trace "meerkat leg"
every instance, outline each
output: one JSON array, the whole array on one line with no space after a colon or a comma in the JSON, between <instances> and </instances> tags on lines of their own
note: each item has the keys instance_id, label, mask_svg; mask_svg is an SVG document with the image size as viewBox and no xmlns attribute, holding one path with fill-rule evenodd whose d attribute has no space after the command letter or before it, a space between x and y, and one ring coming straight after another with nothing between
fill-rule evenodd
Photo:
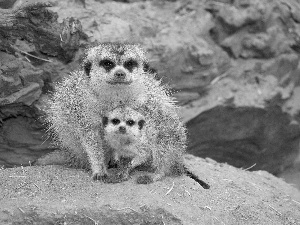
<instances>
[{"instance_id":1,"label":"meerkat leg","mask_svg":"<svg viewBox=\"0 0 300 225\"><path fill-rule=\"evenodd\" d=\"M138 166L142 165L144 163L148 160L147 154L142 154L144 155L141 155L134 157L122 171L121 171L119 176L124 180L127 180L129 177L130 172Z\"/></svg>"},{"instance_id":2,"label":"meerkat leg","mask_svg":"<svg viewBox=\"0 0 300 225\"><path fill-rule=\"evenodd\" d=\"M148 174L139 176L136 181L139 184L147 184L155 182L162 179L162 178L166 176L167 172L166 171L167 168L164 166L160 166L160 167L155 169L157 170L153 173L155 174Z\"/></svg>"},{"instance_id":3,"label":"meerkat leg","mask_svg":"<svg viewBox=\"0 0 300 225\"><path fill-rule=\"evenodd\" d=\"M160 180L167 175L165 174L167 173L161 172L159 173L154 174L156 175L148 174L142 175L137 178L136 181L139 184L147 184L152 183L156 181Z\"/></svg>"},{"instance_id":4,"label":"meerkat leg","mask_svg":"<svg viewBox=\"0 0 300 225\"><path fill-rule=\"evenodd\" d=\"M94 137L98 135L97 134L96 132L91 131L86 134L85 138L83 138L82 143L83 148L84 148L88 156L89 161L92 172L92 176L93 180L104 180L107 175L107 167L105 157L104 149L102 148L102 144L100 141L100 137Z\"/></svg>"},{"instance_id":5,"label":"meerkat leg","mask_svg":"<svg viewBox=\"0 0 300 225\"><path fill-rule=\"evenodd\" d=\"M128 177L129 175L129 173L138 166L139 166L146 162L147 161L147 157L145 156L136 156L138 157L134 157L131 161L127 167L126 171L125 169L125 175L126 173Z\"/></svg>"},{"instance_id":6,"label":"meerkat leg","mask_svg":"<svg viewBox=\"0 0 300 225\"><path fill-rule=\"evenodd\" d=\"M118 172L115 174L108 176L106 180L105 181L109 183L119 183L128 180L130 176L129 175L132 170L138 166L146 162L148 158L145 153L145 156L139 156L135 157L131 160L128 163L127 159L121 159L119 155L115 158L118 163Z\"/></svg>"},{"instance_id":7,"label":"meerkat leg","mask_svg":"<svg viewBox=\"0 0 300 225\"><path fill-rule=\"evenodd\" d=\"M155 147L157 148L153 148L152 151L152 167L156 169L155 170L154 174L147 174L139 176L136 181L139 184L147 184L152 183L156 181L160 180L164 177L165 177L168 172L169 163L169 155L165 155L166 152L168 152L168 147L158 146Z\"/></svg>"},{"instance_id":8,"label":"meerkat leg","mask_svg":"<svg viewBox=\"0 0 300 225\"><path fill-rule=\"evenodd\" d=\"M105 178L105 182L108 183L119 183L128 180L129 176L129 174L128 169L129 171L128 165L131 163L128 163L128 159L127 158L123 158L118 155L119 156L114 155L113 158L117 164L117 169L113 172L109 171L108 175Z\"/></svg>"},{"instance_id":9,"label":"meerkat leg","mask_svg":"<svg viewBox=\"0 0 300 225\"><path fill-rule=\"evenodd\" d=\"M120 154L119 156L118 152L115 151L113 154L113 158L114 162L118 164L119 167L120 164Z\"/></svg>"},{"instance_id":10,"label":"meerkat leg","mask_svg":"<svg viewBox=\"0 0 300 225\"><path fill-rule=\"evenodd\" d=\"M141 155L133 158L131 162L130 163L129 167L130 171L129 172L138 166L139 166L146 162L148 158L146 154L145 155Z\"/></svg>"}]
</instances>

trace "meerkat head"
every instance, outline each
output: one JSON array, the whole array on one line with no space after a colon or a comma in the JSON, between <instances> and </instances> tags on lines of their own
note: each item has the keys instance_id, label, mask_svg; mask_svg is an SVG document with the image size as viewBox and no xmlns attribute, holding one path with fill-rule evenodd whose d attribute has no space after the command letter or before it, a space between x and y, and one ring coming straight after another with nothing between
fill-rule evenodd
<instances>
[{"instance_id":1,"label":"meerkat head","mask_svg":"<svg viewBox=\"0 0 300 225\"><path fill-rule=\"evenodd\" d=\"M139 45L135 44L109 43L104 43L97 46L89 49L84 60L83 65L83 69L85 74L90 80L92 84L104 83L112 86L119 85L128 85L132 83L135 79L146 71L150 69L143 49Z\"/></svg>"},{"instance_id":2,"label":"meerkat head","mask_svg":"<svg viewBox=\"0 0 300 225\"><path fill-rule=\"evenodd\" d=\"M102 121L104 128L106 134L113 134L113 135L126 137L136 138L140 137L145 123L145 119L143 115L136 111L128 107L118 107L112 111L107 114L107 116L104 116Z\"/></svg>"}]
</instances>

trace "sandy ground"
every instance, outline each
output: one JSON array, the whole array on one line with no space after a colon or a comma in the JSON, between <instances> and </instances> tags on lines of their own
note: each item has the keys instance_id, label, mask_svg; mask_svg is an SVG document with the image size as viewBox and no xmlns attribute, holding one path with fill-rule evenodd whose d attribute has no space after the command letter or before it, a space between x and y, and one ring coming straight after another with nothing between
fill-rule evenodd
<instances>
[{"instance_id":1,"label":"sandy ground","mask_svg":"<svg viewBox=\"0 0 300 225\"><path fill-rule=\"evenodd\" d=\"M92 181L90 174L85 171L58 166L32 167L22 167L0 170L0 224L163 224L300 224L300 192L280 179L263 171L251 172L235 168L226 164L220 164L210 159L204 159L187 156L186 163L190 171L211 187L207 190L189 176L169 177L161 181L146 185L135 184L136 175L144 171L135 171L131 179L123 183L109 184Z\"/></svg>"}]
</instances>

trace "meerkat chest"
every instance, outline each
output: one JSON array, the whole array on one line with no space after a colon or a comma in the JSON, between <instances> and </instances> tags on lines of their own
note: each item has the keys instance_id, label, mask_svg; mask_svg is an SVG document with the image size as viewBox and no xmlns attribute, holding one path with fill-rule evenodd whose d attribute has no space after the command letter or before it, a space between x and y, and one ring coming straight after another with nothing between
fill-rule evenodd
<instances>
[{"instance_id":1,"label":"meerkat chest","mask_svg":"<svg viewBox=\"0 0 300 225\"><path fill-rule=\"evenodd\" d=\"M93 96L99 107L105 111L120 106L118 105L136 106L144 104L148 98L146 93L138 88L129 86L117 86L111 87L107 86L103 86L102 85L100 93L99 91L94 91Z\"/></svg>"},{"instance_id":2,"label":"meerkat chest","mask_svg":"<svg viewBox=\"0 0 300 225\"><path fill-rule=\"evenodd\" d=\"M140 151L143 150L139 148L138 145L129 138L121 138L115 139L110 137L110 139L108 139L109 144L112 148L116 155L120 156L118 157L132 158L138 155L140 155Z\"/></svg>"},{"instance_id":3,"label":"meerkat chest","mask_svg":"<svg viewBox=\"0 0 300 225\"><path fill-rule=\"evenodd\" d=\"M145 149L141 140L140 140L135 137L129 135L125 135L111 134L111 133L105 135L105 139L108 145L112 148L115 153L116 154L121 157L131 158L140 155L144 155L145 153Z\"/></svg>"}]
</instances>

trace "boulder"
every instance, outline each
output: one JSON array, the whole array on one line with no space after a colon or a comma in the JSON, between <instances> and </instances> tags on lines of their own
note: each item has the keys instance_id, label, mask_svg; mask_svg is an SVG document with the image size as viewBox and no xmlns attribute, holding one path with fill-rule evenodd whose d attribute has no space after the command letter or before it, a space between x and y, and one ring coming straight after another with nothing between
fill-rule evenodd
<instances>
[{"instance_id":1,"label":"boulder","mask_svg":"<svg viewBox=\"0 0 300 225\"><path fill-rule=\"evenodd\" d=\"M283 113L279 108L267 108L267 109L247 107L218 106L202 113L188 122L187 123L189 137L188 152L196 156L203 157L209 157L219 162L226 162L236 167L243 168L254 166L250 169L257 170L265 170L276 175L287 167L292 165L299 152L300 129L298 125L290 123L290 117L287 113Z\"/></svg>"}]
</instances>

